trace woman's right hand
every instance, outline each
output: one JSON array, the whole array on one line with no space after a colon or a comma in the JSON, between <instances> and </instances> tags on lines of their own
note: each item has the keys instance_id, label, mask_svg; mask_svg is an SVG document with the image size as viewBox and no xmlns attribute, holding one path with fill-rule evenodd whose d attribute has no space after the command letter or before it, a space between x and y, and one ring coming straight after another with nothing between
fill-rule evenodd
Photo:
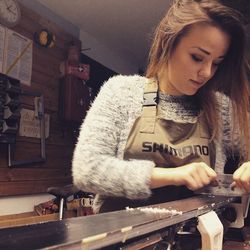
<instances>
[{"instance_id":1,"label":"woman's right hand","mask_svg":"<svg viewBox=\"0 0 250 250\"><path fill-rule=\"evenodd\" d=\"M204 162L196 162L172 169L174 173L174 179L175 185L179 186L180 185L184 185L189 189L193 191L201 188L209 184L215 180L217 176L216 172Z\"/></svg>"},{"instance_id":2,"label":"woman's right hand","mask_svg":"<svg viewBox=\"0 0 250 250\"><path fill-rule=\"evenodd\" d=\"M172 168L167 168L157 167L153 168L150 184L150 186L152 189L161 187L171 185L179 186L184 185L191 190L196 190L201 188L207 185L216 180L217 175L215 171L204 162L195 162L183 166Z\"/></svg>"}]
</instances>

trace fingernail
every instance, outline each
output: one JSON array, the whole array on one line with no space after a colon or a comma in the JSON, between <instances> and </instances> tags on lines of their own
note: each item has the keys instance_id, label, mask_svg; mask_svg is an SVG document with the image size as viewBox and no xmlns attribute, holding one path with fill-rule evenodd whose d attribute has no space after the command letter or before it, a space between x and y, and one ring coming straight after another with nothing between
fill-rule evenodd
<instances>
[{"instance_id":1,"label":"fingernail","mask_svg":"<svg viewBox=\"0 0 250 250\"><path fill-rule=\"evenodd\" d=\"M235 189L235 184L233 182L230 186L230 188L233 192Z\"/></svg>"}]
</instances>

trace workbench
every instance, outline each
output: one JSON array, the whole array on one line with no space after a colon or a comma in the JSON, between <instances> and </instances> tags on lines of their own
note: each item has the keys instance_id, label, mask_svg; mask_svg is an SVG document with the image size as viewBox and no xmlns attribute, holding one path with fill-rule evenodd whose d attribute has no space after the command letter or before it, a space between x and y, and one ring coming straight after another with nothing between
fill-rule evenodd
<instances>
[{"instance_id":1,"label":"workbench","mask_svg":"<svg viewBox=\"0 0 250 250\"><path fill-rule=\"evenodd\" d=\"M151 207L158 209L158 212L151 212L141 209L130 209L88 216L68 219L63 220L3 229L0 230L0 248L5 250L10 249L40 249L44 248L49 249L99 249L116 245L124 246L132 241L136 242L137 239L152 235L156 237L174 227L190 220L194 220L199 216L207 213L210 211L217 211L222 210L234 202L236 197L212 196L204 195L201 195L178 201L163 203ZM225 250L229 249L226 241ZM230 243L231 249L237 250ZM242 248L245 250L248 248Z\"/></svg>"}]
</instances>

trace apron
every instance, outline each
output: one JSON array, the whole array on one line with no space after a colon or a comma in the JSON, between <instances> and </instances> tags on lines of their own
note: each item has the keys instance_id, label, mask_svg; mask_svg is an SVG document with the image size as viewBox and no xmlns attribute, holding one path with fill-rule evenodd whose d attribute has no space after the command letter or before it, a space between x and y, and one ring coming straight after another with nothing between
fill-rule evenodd
<instances>
[{"instance_id":1,"label":"apron","mask_svg":"<svg viewBox=\"0 0 250 250\"><path fill-rule=\"evenodd\" d=\"M214 166L215 160L215 148L214 144L211 140L211 135L205 121L205 116L201 111L195 123L180 123L160 118L162 114L157 109L157 103L158 83L156 79L149 79L144 88L144 100L142 110L142 115L136 119L129 134L124 153L124 160L135 159L152 160L157 167L178 167L193 162L204 162L209 166ZM141 200L132 200L122 197L108 197L104 202L99 212L105 212L124 209L128 206L133 207L145 206L189 197L194 194L184 186L167 186L152 190L152 195L147 199Z\"/></svg>"}]
</instances>

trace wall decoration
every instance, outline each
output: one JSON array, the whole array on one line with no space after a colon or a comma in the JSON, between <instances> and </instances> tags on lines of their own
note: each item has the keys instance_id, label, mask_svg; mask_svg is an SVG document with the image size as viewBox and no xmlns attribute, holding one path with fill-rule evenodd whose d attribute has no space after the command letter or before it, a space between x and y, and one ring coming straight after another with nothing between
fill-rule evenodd
<instances>
[{"instance_id":1,"label":"wall decoration","mask_svg":"<svg viewBox=\"0 0 250 250\"><path fill-rule=\"evenodd\" d=\"M40 127L39 122L41 121L37 118L34 110L30 110L23 108L21 110L21 116L20 123L19 134L20 136L37 138L41 138L40 131ZM48 138L49 136L49 124L50 116L47 114L45 114L45 137Z\"/></svg>"},{"instance_id":2,"label":"wall decoration","mask_svg":"<svg viewBox=\"0 0 250 250\"><path fill-rule=\"evenodd\" d=\"M14 31L4 27L0 25L0 35L2 39L0 41L0 73L3 73L9 76L20 80L24 84L30 86L31 82L32 64L32 53L33 47L32 49L33 41L28 38Z\"/></svg>"},{"instance_id":3,"label":"wall decoration","mask_svg":"<svg viewBox=\"0 0 250 250\"><path fill-rule=\"evenodd\" d=\"M40 46L48 48L51 48L55 46L55 39L56 41L55 35L50 32L50 31L46 29L42 29L41 31L37 32L34 33L34 39L35 43L39 45Z\"/></svg>"},{"instance_id":4,"label":"wall decoration","mask_svg":"<svg viewBox=\"0 0 250 250\"><path fill-rule=\"evenodd\" d=\"M7 27L12 27L16 26L19 22L21 18L21 13L19 4L17 0L1 0L0 3L0 23Z\"/></svg>"}]
</instances>

